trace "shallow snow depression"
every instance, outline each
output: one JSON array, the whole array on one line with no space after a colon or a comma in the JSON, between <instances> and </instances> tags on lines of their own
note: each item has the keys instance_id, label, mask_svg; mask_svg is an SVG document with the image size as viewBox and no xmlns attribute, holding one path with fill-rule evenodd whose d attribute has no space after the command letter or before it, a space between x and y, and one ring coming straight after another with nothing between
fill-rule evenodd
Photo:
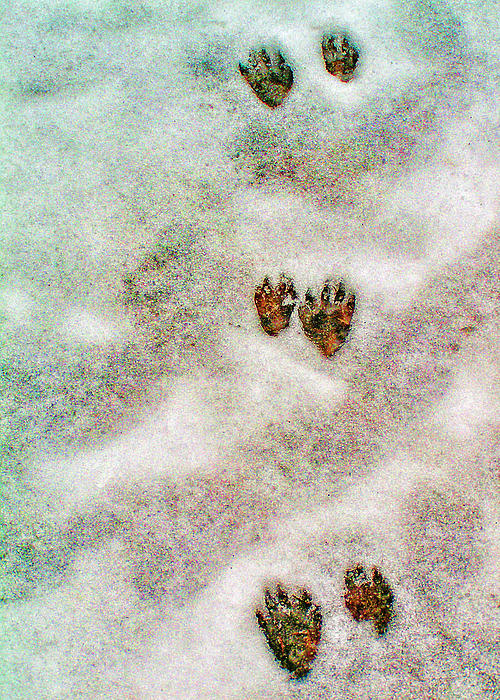
<instances>
[{"instance_id":1,"label":"shallow snow depression","mask_svg":"<svg viewBox=\"0 0 500 700\"><path fill-rule=\"evenodd\" d=\"M498 17L493 3L450 2L252 3L28 3L13 2L2 13L5 185L0 299L2 330L2 489L0 581L4 668L1 697L12 698L493 698L499 694L499 465L495 439L498 369ZM299 294L342 276L356 293L356 309L349 339L329 361L302 334L297 315L276 339L262 333L253 301L254 288L267 274L276 281L283 270L294 278ZM265 586L280 581L287 586L307 586L323 609L323 633L310 676L294 682L273 660L254 618ZM343 571L357 562L382 568L395 593L395 618L384 638L349 616L342 602ZM238 73L238 63L263 44L279 47L294 71L294 86L281 106L272 111L259 102ZM343 84L323 69L320 37L335 28L347 30L361 52L354 80Z\"/></svg>"}]
</instances>

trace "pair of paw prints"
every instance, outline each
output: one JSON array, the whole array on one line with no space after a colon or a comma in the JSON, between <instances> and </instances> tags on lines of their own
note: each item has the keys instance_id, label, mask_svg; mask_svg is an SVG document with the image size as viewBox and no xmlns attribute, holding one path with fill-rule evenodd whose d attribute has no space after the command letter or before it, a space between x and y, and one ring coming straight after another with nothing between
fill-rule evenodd
<instances>
[{"instance_id":1,"label":"pair of paw prints","mask_svg":"<svg viewBox=\"0 0 500 700\"><path fill-rule=\"evenodd\" d=\"M263 632L269 647L280 665L289 672L291 678L299 679L307 676L316 657L321 635L323 619L320 606L314 603L309 591L302 589L290 595L279 583L275 591L265 590L264 598L266 613L258 608L255 612L258 624ZM356 621L369 620L373 622L376 633L380 636L385 633L393 614L393 595L389 585L377 568L372 568L372 578L370 582L364 568L359 564L345 572L344 581L344 602L347 609Z\"/></svg>"},{"instance_id":2,"label":"pair of paw prints","mask_svg":"<svg viewBox=\"0 0 500 700\"><path fill-rule=\"evenodd\" d=\"M349 332L355 307L355 294L347 292L342 281L334 288L328 279L324 284L319 297L315 297L310 289L306 291L304 302L298 307L298 314L306 337L315 344L324 356L331 357L345 341ZM267 276L255 291L254 300L263 330L273 337L289 326L291 316L295 308L298 297L293 281L282 273L275 288Z\"/></svg>"},{"instance_id":3,"label":"pair of paw prints","mask_svg":"<svg viewBox=\"0 0 500 700\"><path fill-rule=\"evenodd\" d=\"M247 65L239 64L240 73L258 98L265 104L273 109L281 104L291 89L294 81L292 69L280 51L268 51L265 46L257 50L250 51ZM360 54L345 34L326 34L322 40L322 53L326 70L343 82L347 82L352 79Z\"/></svg>"}]
</instances>

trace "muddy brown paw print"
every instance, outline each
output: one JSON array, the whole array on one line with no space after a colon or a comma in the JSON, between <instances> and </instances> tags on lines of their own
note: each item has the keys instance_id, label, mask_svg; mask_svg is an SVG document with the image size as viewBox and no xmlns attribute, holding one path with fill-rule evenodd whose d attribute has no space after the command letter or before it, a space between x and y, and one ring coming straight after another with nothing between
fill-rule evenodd
<instances>
[{"instance_id":1,"label":"muddy brown paw print","mask_svg":"<svg viewBox=\"0 0 500 700\"><path fill-rule=\"evenodd\" d=\"M333 293L330 282L326 281L323 287L319 303L310 290L306 291L305 302L299 308L298 312L306 337L316 345L324 356L331 357L345 341L350 329L351 321L355 306L355 296L351 293L347 294L343 283L339 282L332 302L331 298Z\"/></svg>"},{"instance_id":2,"label":"muddy brown paw print","mask_svg":"<svg viewBox=\"0 0 500 700\"><path fill-rule=\"evenodd\" d=\"M251 51L249 55L248 66L240 63L239 68L241 74L258 98L265 104L274 109L282 103L293 85L293 73L291 68L286 62L282 54L278 51L272 52L272 58L264 46L258 51Z\"/></svg>"},{"instance_id":3,"label":"muddy brown paw print","mask_svg":"<svg viewBox=\"0 0 500 700\"><path fill-rule=\"evenodd\" d=\"M300 590L295 594L289 595L279 584L273 594L268 588L265 592L265 599L266 613L256 609L257 621L265 636L268 644L281 666L290 672L291 678L303 678L310 672L312 663L316 656L321 634L322 618L320 607L314 604L310 595L306 590Z\"/></svg>"},{"instance_id":4,"label":"muddy brown paw print","mask_svg":"<svg viewBox=\"0 0 500 700\"><path fill-rule=\"evenodd\" d=\"M326 70L331 74L337 77L343 82L347 82L351 80L359 58L359 54L357 50L350 42L347 36L343 34L324 35L322 42L322 52Z\"/></svg>"},{"instance_id":5,"label":"muddy brown paw print","mask_svg":"<svg viewBox=\"0 0 500 700\"><path fill-rule=\"evenodd\" d=\"M254 298L262 328L268 334L275 337L280 331L289 326L289 321L296 304L297 294L292 280L282 273L279 279L278 284L274 289L268 277L265 277L262 284L256 288Z\"/></svg>"},{"instance_id":6,"label":"muddy brown paw print","mask_svg":"<svg viewBox=\"0 0 500 700\"><path fill-rule=\"evenodd\" d=\"M379 636L384 634L393 615L393 594L388 583L377 568L372 568L372 579L370 583L364 568L359 564L345 573L345 579L344 599L346 607L356 621L367 620L372 620L376 631Z\"/></svg>"}]
</instances>

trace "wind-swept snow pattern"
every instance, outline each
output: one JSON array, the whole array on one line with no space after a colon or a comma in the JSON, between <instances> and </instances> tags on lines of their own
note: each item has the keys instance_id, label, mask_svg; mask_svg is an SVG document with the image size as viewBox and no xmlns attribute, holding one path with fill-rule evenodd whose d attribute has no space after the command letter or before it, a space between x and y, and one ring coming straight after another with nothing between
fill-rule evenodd
<instances>
[{"instance_id":1,"label":"wind-swept snow pattern","mask_svg":"<svg viewBox=\"0 0 500 700\"><path fill-rule=\"evenodd\" d=\"M500 696L500 646L498 391L498 167L499 27L496 4L442 0L263 3L246 0L210 2L11 0L1 10L2 242L0 262L1 398L0 605L3 661L0 696L15 700L248 698L489 700ZM294 75L278 104L263 104L239 70L260 46L279 53ZM351 289L356 303L329 358L322 348L326 309L347 304ZM354 49L344 81L327 70L323 45L327 36L345 36ZM262 602L266 589L275 600L279 586L288 597L281 610L285 626L302 603L306 626L296 618L285 639ZM286 666L296 650L288 641L297 640L300 666ZM272 645L259 627L256 610L261 610ZM344 578L363 566L367 580ZM307 615L321 609L321 625ZM336 303L340 279L346 292Z\"/></svg>"}]
</instances>

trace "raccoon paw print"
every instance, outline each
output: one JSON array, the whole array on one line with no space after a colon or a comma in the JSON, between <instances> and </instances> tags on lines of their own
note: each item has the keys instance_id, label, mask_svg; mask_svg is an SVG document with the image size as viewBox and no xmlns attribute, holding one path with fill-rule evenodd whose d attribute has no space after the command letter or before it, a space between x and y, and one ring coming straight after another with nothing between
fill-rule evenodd
<instances>
[{"instance_id":1,"label":"raccoon paw print","mask_svg":"<svg viewBox=\"0 0 500 700\"><path fill-rule=\"evenodd\" d=\"M347 82L351 80L359 58L359 54L356 48L350 42L347 36L343 34L336 34L332 35L324 35L322 42L322 52L326 70L331 74L337 77L343 82Z\"/></svg>"},{"instance_id":2,"label":"raccoon paw print","mask_svg":"<svg viewBox=\"0 0 500 700\"><path fill-rule=\"evenodd\" d=\"M306 337L316 345L324 356L331 357L345 341L350 329L351 321L355 306L355 296L351 293L347 294L342 281L337 287L333 301L331 301L332 289L330 282L326 281L323 287L319 303L310 290L306 291L305 302L299 308L298 312Z\"/></svg>"},{"instance_id":3,"label":"raccoon paw print","mask_svg":"<svg viewBox=\"0 0 500 700\"><path fill-rule=\"evenodd\" d=\"M263 612L258 608L255 613L259 626L262 630L269 646L281 666L289 671L292 678L303 678L310 672L312 663L316 656L321 634L322 618L320 607L314 604L310 595L306 590L299 591L295 594L289 595L279 584L273 594L268 588L265 592L265 605L268 612Z\"/></svg>"},{"instance_id":4,"label":"raccoon paw print","mask_svg":"<svg viewBox=\"0 0 500 700\"><path fill-rule=\"evenodd\" d=\"M345 580L344 599L346 607L356 621L367 620L372 620L376 633L380 636L384 634L393 615L393 594L388 583L377 568L372 568L372 579L370 583L364 568L360 564L345 572Z\"/></svg>"},{"instance_id":5,"label":"raccoon paw print","mask_svg":"<svg viewBox=\"0 0 500 700\"><path fill-rule=\"evenodd\" d=\"M254 298L262 328L268 334L275 337L280 331L289 326L290 319L296 304L297 294L292 280L285 275L281 273L277 287L273 287L268 277L264 278L263 283L256 288Z\"/></svg>"},{"instance_id":6,"label":"raccoon paw print","mask_svg":"<svg viewBox=\"0 0 500 700\"><path fill-rule=\"evenodd\" d=\"M274 109L282 103L293 85L293 73L291 68L286 62L280 51L273 51L272 58L264 46L258 51L250 51L248 65L239 64L240 73L258 98L269 107Z\"/></svg>"}]
</instances>

